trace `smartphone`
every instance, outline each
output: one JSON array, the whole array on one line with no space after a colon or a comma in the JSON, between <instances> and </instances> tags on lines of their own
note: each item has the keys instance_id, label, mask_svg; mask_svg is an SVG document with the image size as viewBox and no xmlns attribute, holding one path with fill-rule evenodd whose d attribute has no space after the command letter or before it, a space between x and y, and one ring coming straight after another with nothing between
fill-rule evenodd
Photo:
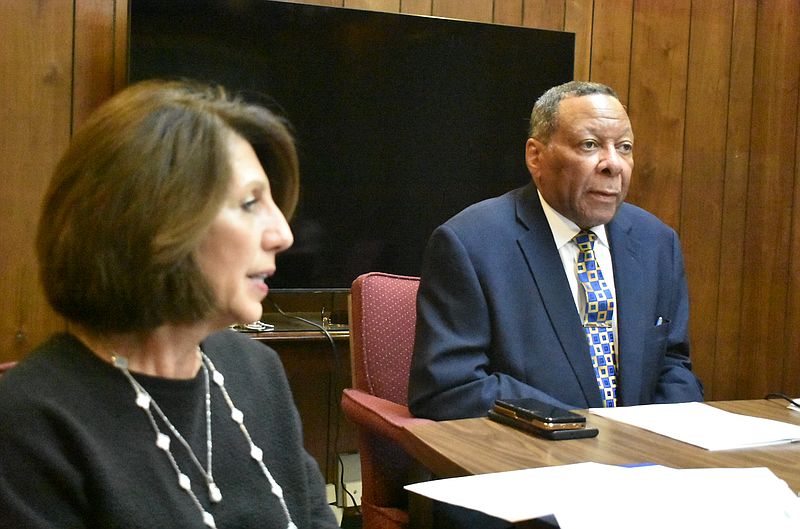
<instances>
[{"instance_id":1,"label":"smartphone","mask_svg":"<svg viewBox=\"0 0 800 529\"><path fill-rule=\"evenodd\" d=\"M494 408L487 413L490 419L554 440L564 439L587 438L598 435L598 430L586 428L586 420L584 416L562 408L548 404L533 398L525 398L523 399L498 399L495 403Z\"/></svg>"},{"instance_id":2,"label":"smartphone","mask_svg":"<svg viewBox=\"0 0 800 529\"><path fill-rule=\"evenodd\" d=\"M538 436L551 440L563 440L596 437L599 433L598 429L592 428L580 428L556 430L547 430L539 428L529 423L510 416L499 413L489 409L488 417L492 420Z\"/></svg>"},{"instance_id":3,"label":"smartphone","mask_svg":"<svg viewBox=\"0 0 800 529\"><path fill-rule=\"evenodd\" d=\"M523 398L521 399L499 399L495 402L494 411L532 424L542 429L551 430L585 428L586 419L584 416L556 406L548 404L533 398Z\"/></svg>"}]
</instances>

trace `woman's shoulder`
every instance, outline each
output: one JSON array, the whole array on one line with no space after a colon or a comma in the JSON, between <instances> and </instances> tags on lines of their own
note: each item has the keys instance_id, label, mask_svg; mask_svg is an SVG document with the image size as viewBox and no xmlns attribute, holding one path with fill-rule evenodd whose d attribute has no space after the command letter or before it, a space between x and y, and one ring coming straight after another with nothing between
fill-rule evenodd
<instances>
[{"instance_id":1,"label":"woman's shoulder","mask_svg":"<svg viewBox=\"0 0 800 529\"><path fill-rule=\"evenodd\" d=\"M39 394L45 393L52 384L62 384L65 378L85 371L92 359L89 352L78 339L68 333L60 333L52 336L34 349L22 360L0 378L0 394L4 394L10 391L17 393L26 388Z\"/></svg>"},{"instance_id":2,"label":"woman's shoulder","mask_svg":"<svg viewBox=\"0 0 800 529\"><path fill-rule=\"evenodd\" d=\"M213 363L216 370L223 375L225 386L229 391L234 402L240 407L289 406L291 402L291 391L283 365L277 353L250 335L232 330L224 330L211 335L202 342L201 347L203 351Z\"/></svg>"},{"instance_id":3,"label":"woman's shoulder","mask_svg":"<svg viewBox=\"0 0 800 529\"><path fill-rule=\"evenodd\" d=\"M32 438L37 435L46 436L45 432L65 432L78 418L97 411L97 407L91 404L108 379L107 373L115 368L95 356L74 337L66 334L60 334L52 337L33 350L13 368L0 377L0 422L12 421L16 426L5 434Z\"/></svg>"},{"instance_id":4,"label":"woman's shoulder","mask_svg":"<svg viewBox=\"0 0 800 529\"><path fill-rule=\"evenodd\" d=\"M234 370L245 373L249 372L254 374L274 371L277 367L282 371L282 364L276 352L272 349L250 335L230 329L226 329L209 335L201 344L201 350L222 370Z\"/></svg>"}]
</instances>

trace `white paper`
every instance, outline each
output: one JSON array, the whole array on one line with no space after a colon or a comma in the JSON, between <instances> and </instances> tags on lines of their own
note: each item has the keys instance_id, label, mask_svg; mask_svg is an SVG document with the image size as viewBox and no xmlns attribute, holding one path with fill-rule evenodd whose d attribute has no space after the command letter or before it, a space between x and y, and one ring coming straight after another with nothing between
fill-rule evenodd
<instances>
[{"instance_id":1,"label":"white paper","mask_svg":"<svg viewBox=\"0 0 800 529\"><path fill-rule=\"evenodd\" d=\"M592 529L614 529L644 527L649 529L672 528L795 528L800 527L800 501L785 483L765 468L729 469L700 469L678 470L661 467L644 467L635 469L624 469L631 477L616 482L613 505L617 506L613 514L600 517L586 509L564 509L555 513L561 529L572 529L592 527Z\"/></svg>"},{"instance_id":2,"label":"white paper","mask_svg":"<svg viewBox=\"0 0 800 529\"><path fill-rule=\"evenodd\" d=\"M590 408L592 413L641 428L709 450L720 450L752 447L790 442L800 441L800 426L783 422L732 413L701 403L658 404L611 408Z\"/></svg>"},{"instance_id":3,"label":"white paper","mask_svg":"<svg viewBox=\"0 0 800 529\"><path fill-rule=\"evenodd\" d=\"M407 490L441 501L477 510L511 522L516 522L554 514L561 529L659 529L724 527L728 529L760 528L779 529L796 529L800 527L800 501L787 485L766 468L677 470L659 466L645 466L629 468L589 463L577 464L481 475L425 482L407 486Z\"/></svg>"},{"instance_id":4,"label":"white paper","mask_svg":"<svg viewBox=\"0 0 800 529\"><path fill-rule=\"evenodd\" d=\"M572 503L576 494L588 495L599 479L602 479L604 466L596 463L583 463L571 465L557 466L478 475L425 482L406 486L408 490L442 502L468 507L511 522L526 520L553 514L558 507L567 502Z\"/></svg>"}]
</instances>

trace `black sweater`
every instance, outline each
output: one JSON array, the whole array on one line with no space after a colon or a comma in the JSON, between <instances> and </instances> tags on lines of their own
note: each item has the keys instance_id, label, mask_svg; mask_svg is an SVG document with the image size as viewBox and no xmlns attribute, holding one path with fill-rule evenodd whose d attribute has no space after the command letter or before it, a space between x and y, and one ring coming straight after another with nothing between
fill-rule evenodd
<instances>
[{"instance_id":1,"label":"black sweater","mask_svg":"<svg viewBox=\"0 0 800 529\"><path fill-rule=\"evenodd\" d=\"M0 380L0 528L204 528L200 512L187 492L178 487L177 477L165 454L155 443L155 434L144 411L136 405L134 390L121 372L89 351L75 337L64 333L48 340ZM338 527L325 496L323 480L315 460L303 449L301 423L280 361L275 352L241 334L226 330L207 337L201 347L225 378L225 385L235 406L244 413L244 422L256 445L263 450L265 464L282 489L294 522L299 529ZM183 473L189 475L196 497L215 518L218 529L285 528L288 522L262 471L249 456L249 445L230 413L219 388L211 382L213 458L213 473L224 499L211 507L204 479L175 438L170 447ZM176 380L134 375L191 445L201 464L206 465L205 388L202 372L192 380ZM157 419L164 434L168 429Z\"/></svg>"}]
</instances>

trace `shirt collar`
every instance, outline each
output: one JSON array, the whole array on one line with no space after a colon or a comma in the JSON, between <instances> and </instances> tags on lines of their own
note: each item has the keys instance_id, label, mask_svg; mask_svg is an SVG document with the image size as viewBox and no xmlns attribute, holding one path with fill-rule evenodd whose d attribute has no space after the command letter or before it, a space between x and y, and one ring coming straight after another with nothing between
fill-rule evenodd
<instances>
[{"instance_id":1,"label":"shirt collar","mask_svg":"<svg viewBox=\"0 0 800 529\"><path fill-rule=\"evenodd\" d=\"M539 191L537 190L538 195L553 236L557 249L561 249L564 245L569 243L581 230L576 224L562 215L550 206L545 200ZM589 229L596 234L599 240L604 246L609 247L607 233L604 225L598 225Z\"/></svg>"}]
</instances>

